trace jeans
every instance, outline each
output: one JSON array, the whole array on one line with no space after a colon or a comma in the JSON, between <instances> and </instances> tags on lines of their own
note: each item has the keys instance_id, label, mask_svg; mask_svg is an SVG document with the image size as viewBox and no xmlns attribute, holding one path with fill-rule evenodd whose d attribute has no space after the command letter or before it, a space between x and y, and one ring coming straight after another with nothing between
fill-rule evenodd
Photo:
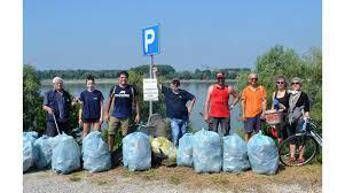
<instances>
[{"instance_id":1,"label":"jeans","mask_svg":"<svg viewBox=\"0 0 345 193\"><path fill-rule=\"evenodd\" d=\"M175 118L171 118L171 127L173 143L177 148L179 140L186 132L188 121L188 120L177 119Z\"/></svg>"}]
</instances>

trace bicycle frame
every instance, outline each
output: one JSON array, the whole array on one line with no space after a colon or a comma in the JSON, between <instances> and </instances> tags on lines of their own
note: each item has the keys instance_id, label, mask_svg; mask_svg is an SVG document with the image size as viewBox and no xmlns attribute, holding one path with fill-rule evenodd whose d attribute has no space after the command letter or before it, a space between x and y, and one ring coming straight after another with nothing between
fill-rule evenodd
<instances>
[{"instance_id":1,"label":"bicycle frame","mask_svg":"<svg viewBox=\"0 0 345 193\"><path fill-rule=\"evenodd\" d=\"M303 124L303 128L307 133L307 135L311 136L314 140L315 138L315 140L322 148L322 137L318 134L315 132L314 131L316 127L317 129L317 126L313 123L309 122L309 120L306 120ZM309 126L311 127L307 128L307 124L311 125Z\"/></svg>"}]
</instances>

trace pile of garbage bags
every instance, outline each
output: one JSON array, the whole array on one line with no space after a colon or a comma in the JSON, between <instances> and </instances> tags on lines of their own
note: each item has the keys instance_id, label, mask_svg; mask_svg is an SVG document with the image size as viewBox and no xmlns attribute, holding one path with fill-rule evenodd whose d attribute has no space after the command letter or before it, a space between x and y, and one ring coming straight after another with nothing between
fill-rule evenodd
<instances>
[{"instance_id":1,"label":"pile of garbage bags","mask_svg":"<svg viewBox=\"0 0 345 193\"><path fill-rule=\"evenodd\" d=\"M222 162L222 152L221 139L218 134L212 131L202 130L200 130L194 134L193 145L193 156L194 170L199 173L202 172L218 172L221 170Z\"/></svg>"},{"instance_id":2,"label":"pile of garbage bags","mask_svg":"<svg viewBox=\"0 0 345 193\"><path fill-rule=\"evenodd\" d=\"M272 138L266 136L260 133L258 133L251 137L247 145L248 150L248 154L252 170L256 173L262 174L266 174L270 175L275 174L278 168L279 162L279 155L277 147L272 139Z\"/></svg>"},{"instance_id":3,"label":"pile of garbage bags","mask_svg":"<svg viewBox=\"0 0 345 193\"><path fill-rule=\"evenodd\" d=\"M34 147L34 143L38 136L38 133L36 132L24 132L23 135L23 172L25 172L27 171L34 166L35 162L36 161L38 156L37 155L38 153Z\"/></svg>"},{"instance_id":4,"label":"pile of garbage bags","mask_svg":"<svg viewBox=\"0 0 345 193\"><path fill-rule=\"evenodd\" d=\"M162 157L163 157L171 162L176 162L176 158L177 150L176 148L171 141L164 137L158 137L156 138L151 138L150 142L151 146L152 152L155 156Z\"/></svg>"},{"instance_id":5,"label":"pile of garbage bags","mask_svg":"<svg viewBox=\"0 0 345 193\"><path fill-rule=\"evenodd\" d=\"M244 171L250 168L250 165L247 153L247 145L244 140L235 133L235 134L230 135L225 137L223 137L223 171L232 172L239 172Z\"/></svg>"},{"instance_id":6,"label":"pile of garbage bags","mask_svg":"<svg viewBox=\"0 0 345 193\"><path fill-rule=\"evenodd\" d=\"M183 166L192 167L193 165L193 134L189 133L186 133L180 138L179 143L179 147L177 151L177 165L179 166Z\"/></svg>"},{"instance_id":7,"label":"pile of garbage bags","mask_svg":"<svg viewBox=\"0 0 345 193\"><path fill-rule=\"evenodd\" d=\"M65 174L67 174L71 172L79 169L81 164L80 162L81 152L80 154L80 149L77 143L74 139L74 138L70 136L63 133L62 135L59 135L55 137L53 146L54 146L52 154L52 170L58 173Z\"/></svg>"},{"instance_id":8,"label":"pile of garbage bags","mask_svg":"<svg viewBox=\"0 0 345 193\"><path fill-rule=\"evenodd\" d=\"M82 145L82 150L83 168L93 173L93 172L97 172L109 170L111 167L111 155L109 151L108 144L103 141L101 132L97 131L93 131L88 134L83 140Z\"/></svg>"},{"instance_id":9,"label":"pile of garbage bags","mask_svg":"<svg viewBox=\"0 0 345 193\"><path fill-rule=\"evenodd\" d=\"M175 162L179 166L193 167L197 173L201 173L205 172L210 173L223 171L228 172L239 172L247 170L251 168L254 173L271 175L276 173L279 165L279 156L278 149L275 143L271 138L259 133L252 136L248 143L235 133L221 138L218 133L202 129L194 134L190 133L186 133L179 141L179 145L177 148L165 137L158 137L154 138L142 132L134 132L129 134L122 139L122 147L123 165L130 171L150 170L154 156L163 156L170 161ZM109 170L112 166L112 161L111 154L108 149L108 144L103 141L101 132L95 131L90 133L83 139L81 148L73 137L65 134L64 133L55 137L42 136L38 138L38 132L23 132L23 172L29 171L30 168L45 169L49 168L58 173L67 174L80 169L82 167L90 172L99 172Z\"/></svg>"},{"instance_id":10,"label":"pile of garbage bags","mask_svg":"<svg viewBox=\"0 0 345 193\"><path fill-rule=\"evenodd\" d=\"M221 138L217 133L212 131L201 130L194 134L186 133L180 140L177 152L177 165L182 166L193 167L195 171L199 173L204 172L220 172L220 170L227 172L238 172L245 171L252 168L253 172L260 174L266 174L271 175L276 173L279 163L279 156L277 146L271 138L260 133L253 136L247 144L242 138L235 133Z\"/></svg>"},{"instance_id":11,"label":"pile of garbage bags","mask_svg":"<svg viewBox=\"0 0 345 193\"><path fill-rule=\"evenodd\" d=\"M51 167L51 162L53 146L54 143L53 138L43 135L43 136L34 141L34 147L37 152L37 158L35 162L35 166L39 169L47 169Z\"/></svg>"},{"instance_id":12,"label":"pile of garbage bags","mask_svg":"<svg viewBox=\"0 0 345 193\"><path fill-rule=\"evenodd\" d=\"M123 145L122 147L123 149L123 161L124 167L127 167L130 171L145 170L149 169L151 166L151 148L150 144L149 137L148 135L142 132L133 132L124 137L122 141Z\"/></svg>"}]
</instances>

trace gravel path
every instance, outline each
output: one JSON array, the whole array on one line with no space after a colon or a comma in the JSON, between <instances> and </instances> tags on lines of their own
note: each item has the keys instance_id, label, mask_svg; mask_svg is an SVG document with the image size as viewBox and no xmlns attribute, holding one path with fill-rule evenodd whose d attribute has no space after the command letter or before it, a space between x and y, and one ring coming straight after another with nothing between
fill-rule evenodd
<instances>
[{"instance_id":1,"label":"gravel path","mask_svg":"<svg viewBox=\"0 0 345 193\"><path fill-rule=\"evenodd\" d=\"M144 172L138 172L132 173L122 168L117 168L106 172L92 174L86 171L81 171L66 175L59 175L49 171L43 171L27 173L23 175L24 187L24 193L44 193L48 192L59 193L75 193L79 192L92 193L123 193L127 192L134 193L144 192L155 193L172 193L183 192L187 193L198 192L202 193L221 192L228 192L235 193L239 192L258 193L270 192L275 193L322 193L321 173L318 173L321 176L303 178L301 182L294 180L290 183L280 176L274 177L270 177L253 175L252 172L247 172L243 175L229 174L195 174L192 170L184 169L177 169L177 173L174 173L176 169L161 168ZM312 169L305 169L310 172L315 173ZM185 180L181 179L182 175Z\"/></svg>"}]
</instances>

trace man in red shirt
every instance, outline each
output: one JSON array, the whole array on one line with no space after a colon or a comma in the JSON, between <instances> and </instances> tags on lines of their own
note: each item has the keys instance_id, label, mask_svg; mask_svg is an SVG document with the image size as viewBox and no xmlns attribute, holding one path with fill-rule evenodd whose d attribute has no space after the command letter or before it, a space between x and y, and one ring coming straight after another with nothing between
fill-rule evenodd
<instances>
[{"instance_id":1,"label":"man in red shirt","mask_svg":"<svg viewBox=\"0 0 345 193\"><path fill-rule=\"evenodd\" d=\"M209 130L215 131L221 136L228 135L230 130L230 109L237 103L238 99L238 95L232 86L225 84L225 76L223 72L216 73L217 83L209 87L208 90L204 106L204 120L209 123ZM228 102L231 94L234 98L234 99L230 108ZM220 124L220 130L218 127Z\"/></svg>"}]
</instances>

